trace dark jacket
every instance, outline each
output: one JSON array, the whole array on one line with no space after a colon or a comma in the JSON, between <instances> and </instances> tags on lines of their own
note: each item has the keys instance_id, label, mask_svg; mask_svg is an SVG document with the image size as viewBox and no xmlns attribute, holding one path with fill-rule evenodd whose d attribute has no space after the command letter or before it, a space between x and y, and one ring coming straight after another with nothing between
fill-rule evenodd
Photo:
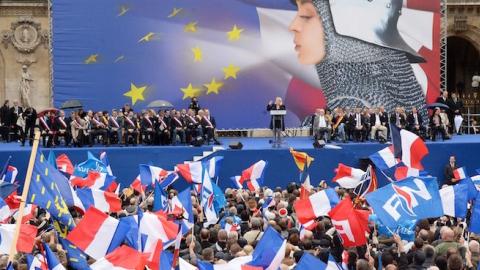
<instances>
[{"instance_id":1,"label":"dark jacket","mask_svg":"<svg viewBox=\"0 0 480 270\"><path fill-rule=\"evenodd\" d=\"M283 115L279 116L271 116L270 125L270 129L273 129L275 125L276 128L280 128L283 130L285 130L285 126L284 117ZM281 105L277 108L275 104L269 104L266 109L269 112L273 110L286 110L286 109L285 105ZM274 124L274 120L275 118L275 122Z\"/></svg>"}]
</instances>

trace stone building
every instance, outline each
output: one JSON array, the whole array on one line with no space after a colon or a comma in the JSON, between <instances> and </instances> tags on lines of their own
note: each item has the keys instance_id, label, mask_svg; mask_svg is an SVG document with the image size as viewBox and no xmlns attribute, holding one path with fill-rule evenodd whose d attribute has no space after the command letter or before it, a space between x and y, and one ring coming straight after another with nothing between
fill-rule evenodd
<instances>
[{"instance_id":1,"label":"stone building","mask_svg":"<svg viewBox=\"0 0 480 270\"><path fill-rule=\"evenodd\" d=\"M28 97L32 106L38 109L42 109L50 106L52 97L51 90L51 77L50 68L51 64L50 55L50 21L47 0L0 0L0 100L2 104L5 99L22 101L21 90L22 73L26 72L31 80L26 83L29 89L29 93Z\"/></svg>"},{"instance_id":2,"label":"stone building","mask_svg":"<svg viewBox=\"0 0 480 270\"><path fill-rule=\"evenodd\" d=\"M480 74L480 0L447 0L447 16L448 20L447 37L447 86L450 91L456 90L467 96L474 92L478 91L478 87L472 87L472 77Z\"/></svg>"}]
</instances>

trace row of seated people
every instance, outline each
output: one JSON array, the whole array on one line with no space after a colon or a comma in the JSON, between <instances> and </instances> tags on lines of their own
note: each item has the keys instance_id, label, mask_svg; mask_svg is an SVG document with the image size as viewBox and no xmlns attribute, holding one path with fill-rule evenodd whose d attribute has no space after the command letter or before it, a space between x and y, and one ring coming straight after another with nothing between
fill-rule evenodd
<instances>
[{"instance_id":1,"label":"row of seated people","mask_svg":"<svg viewBox=\"0 0 480 270\"><path fill-rule=\"evenodd\" d=\"M111 114L105 111L101 112L72 112L70 117L65 117L65 113L61 111L56 115L48 112L44 117L39 118L39 125L44 146L49 147L60 145L63 138L65 146L73 145L75 147L86 145L92 146L96 143L103 143L106 147L112 144L135 145L139 144L152 145L166 145L209 143L213 142L218 144L215 134L216 122L207 109L201 110L196 114L194 110L190 109L184 113L175 110L167 111L160 110L157 114L154 110L148 110L142 113L137 114L131 110L125 112L113 110Z\"/></svg>"},{"instance_id":2,"label":"row of seated people","mask_svg":"<svg viewBox=\"0 0 480 270\"><path fill-rule=\"evenodd\" d=\"M356 108L352 110L340 108L335 108L331 113L327 112L323 109L317 109L311 120L312 132L315 140L335 140L343 142L351 141L358 142L363 142L367 140L377 140L380 142L386 142L390 137L390 125L396 126L402 129L406 129L416 134L424 139L428 138L435 141L439 133L444 140L450 137L447 131L450 124L447 115L439 109L436 109L428 121L424 121L422 116L415 107L408 114L403 107L397 107L393 113L388 114L382 106L374 109L368 109Z\"/></svg>"}]
</instances>

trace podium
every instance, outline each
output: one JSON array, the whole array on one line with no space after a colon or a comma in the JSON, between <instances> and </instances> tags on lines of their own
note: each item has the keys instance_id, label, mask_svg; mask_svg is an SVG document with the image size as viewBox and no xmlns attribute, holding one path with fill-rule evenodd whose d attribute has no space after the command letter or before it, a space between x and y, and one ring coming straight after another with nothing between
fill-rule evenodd
<instances>
[{"instance_id":1,"label":"podium","mask_svg":"<svg viewBox=\"0 0 480 270\"><path fill-rule=\"evenodd\" d=\"M284 123L283 119L287 112L286 110L270 110L270 114L272 118L272 124L273 134L272 147L275 148L280 148L282 141L282 131L284 128ZM277 125L277 122L280 122L280 125Z\"/></svg>"}]
</instances>

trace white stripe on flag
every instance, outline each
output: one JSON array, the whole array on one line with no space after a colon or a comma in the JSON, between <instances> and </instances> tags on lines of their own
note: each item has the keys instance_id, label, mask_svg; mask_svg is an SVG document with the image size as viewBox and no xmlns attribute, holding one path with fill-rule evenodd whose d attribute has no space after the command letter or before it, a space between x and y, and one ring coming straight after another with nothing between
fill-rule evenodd
<instances>
[{"instance_id":1,"label":"white stripe on flag","mask_svg":"<svg viewBox=\"0 0 480 270\"><path fill-rule=\"evenodd\" d=\"M313 212L314 212L316 217L318 217L326 215L331 209L330 201L325 191L320 191L310 196L309 199L312 206Z\"/></svg>"},{"instance_id":2,"label":"white stripe on flag","mask_svg":"<svg viewBox=\"0 0 480 270\"><path fill-rule=\"evenodd\" d=\"M85 253L97 260L104 256L106 254L110 244L113 238L118 225L119 221L113 218L106 218L103 223L95 235L88 247L86 248Z\"/></svg>"},{"instance_id":3,"label":"white stripe on flag","mask_svg":"<svg viewBox=\"0 0 480 270\"><path fill-rule=\"evenodd\" d=\"M280 248L277 252L275 256L270 264L266 269L267 270L277 270L280 266L285 256L286 244L287 244L286 240L284 240L281 247Z\"/></svg>"},{"instance_id":4,"label":"white stripe on flag","mask_svg":"<svg viewBox=\"0 0 480 270\"><path fill-rule=\"evenodd\" d=\"M441 189L439 190L444 214L447 215L454 217L455 215L455 194L453 186L448 186Z\"/></svg>"}]
</instances>

